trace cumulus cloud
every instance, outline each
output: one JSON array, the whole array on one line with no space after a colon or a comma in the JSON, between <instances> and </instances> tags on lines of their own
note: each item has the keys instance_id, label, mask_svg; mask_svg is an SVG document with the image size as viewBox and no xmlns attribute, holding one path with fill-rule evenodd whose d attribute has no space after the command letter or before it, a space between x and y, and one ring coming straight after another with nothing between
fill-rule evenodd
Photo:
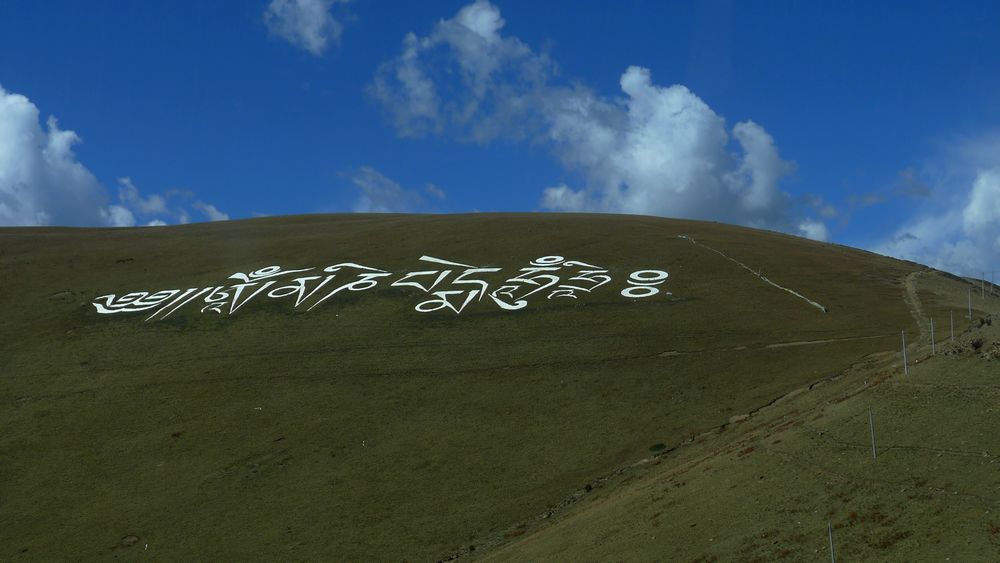
<instances>
[{"instance_id":1,"label":"cumulus cloud","mask_svg":"<svg viewBox=\"0 0 1000 563\"><path fill-rule=\"evenodd\" d=\"M343 30L343 24L331 15L330 10L334 3L345 3L349 0L272 0L265 10L263 19L270 33L287 41L293 45L307 51L316 56L322 55L329 45L339 43Z\"/></svg>"},{"instance_id":2,"label":"cumulus cloud","mask_svg":"<svg viewBox=\"0 0 1000 563\"><path fill-rule=\"evenodd\" d=\"M143 219L143 224L165 224L165 219L187 217L187 211L181 206L169 206L170 194L144 197L129 177L119 178L118 202L112 203L107 190L77 158L72 148L82 140L74 131L61 129L53 116L48 117L45 130L40 125L38 108L25 96L7 91L0 86L0 226L135 226ZM207 218L228 218L212 206L202 203Z\"/></svg>"},{"instance_id":3,"label":"cumulus cloud","mask_svg":"<svg viewBox=\"0 0 1000 563\"><path fill-rule=\"evenodd\" d=\"M120 208L129 214L118 211L123 222L112 226L131 226L137 224L148 226L162 226L171 223L186 224L192 221L192 210L207 221L229 221L229 215L219 210L216 206L197 199L194 193L188 190L171 189L162 194L142 195L140 190L129 176L118 179L119 188L118 193L119 205L114 205L110 208ZM125 224L127 217L132 217L131 224Z\"/></svg>"},{"instance_id":4,"label":"cumulus cloud","mask_svg":"<svg viewBox=\"0 0 1000 563\"><path fill-rule=\"evenodd\" d=\"M466 140L485 142L501 136L524 136L544 101L545 83L555 70L546 55L535 53L517 38L501 36L500 31L505 24L498 9L486 0L478 0L459 11L454 18L439 21L428 36L422 38L410 32L403 40L403 51L399 56L379 66L369 91L384 107L402 136L420 136L432 133L447 133Z\"/></svg>"},{"instance_id":5,"label":"cumulus cloud","mask_svg":"<svg viewBox=\"0 0 1000 563\"><path fill-rule=\"evenodd\" d=\"M814 194L802 194L801 201L810 207L823 219L833 219L839 217L840 213L834 205L826 201L824 197Z\"/></svg>"},{"instance_id":6,"label":"cumulus cloud","mask_svg":"<svg viewBox=\"0 0 1000 563\"><path fill-rule=\"evenodd\" d=\"M397 182L389 178L374 168L365 166L350 175L351 182L360 193L352 209L354 212L369 213L401 213L427 211L428 207L424 198L415 190L406 189ZM431 189L437 190L443 198L444 192L432 184L427 185L428 191L437 197Z\"/></svg>"},{"instance_id":7,"label":"cumulus cloud","mask_svg":"<svg viewBox=\"0 0 1000 563\"><path fill-rule=\"evenodd\" d=\"M926 211L896 231L892 236L876 245L873 250L885 254L922 263L961 275L978 276L981 271L989 271L1000 263L1000 152L992 152L987 160L995 161L994 167L976 169L968 182L958 180L949 187L960 197L932 201Z\"/></svg>"},{"instance_id":8,"label":"cumulus cloud","mask_svg":"<svg viewBox=\"0 0 1000 563\"><path fill-rule=\"evenodd\" d=\"M228 214L220 211L213 205L200 201L196 201L193 205L194 208L199 211L210 221L225 221L229 220Z\"/></svg>"},{"instance_id":9,"label":"cumulus cloud","mask_svg":"<svg viewBox=\"0 0 1000 563\"><path fill-rule=\"evenodd\" d=\"M828 241L829 237L828 229L823 222L812 219L805 219L799 223L798 230L804 237L822 242Z\"/></svg>"},{"instance_id":10,"label":"cumulus cloud","mask_svg":"<svg viewBox=\"0 0 1000 563\"><path fill-rule=\"evenodd\" d=\"M45 130L40 126L38 108L24 96L9 92L0 87L0 225L22 226L29 225L94 225L126 220L123 212L107 208L107 194L93 174L78 161L72 147L81 140L73 131L60 129L54 117L48 117Z\"/></svg>"},{"instance_id":11,"label":"cumulus cloud","mask_svg":"<svg viewBox=\"0 0 1000 563\"><path fill-rule=\"evenodd\" d=\"M159 195L152 195L147 198L140 196L138 189L129 177L124 177L118 179L119 185L119 200L123 203L135 209L139 212L147 215L167 213L167 206L165 198Z\"/></svg>"},{"instance_id":12,"label":"cumulus cloud","mask_svg":"<svg viewBox=\"0 0 1000 563\"><path fill-rule=\"evenodd\" d=\"M789 229L790 198L778 188L778 181L793 171L793 165L781 159L771 136L759 125L751 121L736 124L731 133L742 150L735 154L729 150L730 139L723 119L684 86L658 87L652 81L649 71L640 67L629 67L619 81L626 98L618 106L579 92L570 93L576 103L562 105L553 117L548 136L567 168L581 172L586 186L575 191L564 184L544 191L543 206L556 211L601 211L721 220L763 227Z\"/></svg>"},{"instance_id":13,"label":"cumulus cloud","mask_svg":"<svg viewBox=\"0 0 1000 563\"><path fill-rule=\"evenodd\" d=\"M130 210L123 206L119 205L112 205L108 207L107 221L109 226L118 227L128 227L135 226L136 222L135 216Z\"/></svg>"},{"instance_id":14,"label":"cumulus cloud","mask_svg":"<svg viewBox=\"0 0 1000 563\"><path fill-rule=\"evenodd\" d=\"M654 83L648 68L629 66L620 77L621 98L605 99L582 85L559 81L557 68L545 53L537 53L519 39L501 34L505 23L498 8L486 0L478 0L462 8L453 18L437 22L428 36L406 35L401 55L379 66L369 91L383 105L401 136L446 135L463 141L486 142L499 138L528 141L547 148L581 184L575 188L567 182L544 189L540 202L543 208L556 211L599 211L719 220L825 238L828 234L821 218L800 217L790 196L779 188L780 181L794 171L794 164L781 158L774 139L760 124L745 120L728 129L725 120L684 85L661 86Z\"/></svg>"}]
</instances>

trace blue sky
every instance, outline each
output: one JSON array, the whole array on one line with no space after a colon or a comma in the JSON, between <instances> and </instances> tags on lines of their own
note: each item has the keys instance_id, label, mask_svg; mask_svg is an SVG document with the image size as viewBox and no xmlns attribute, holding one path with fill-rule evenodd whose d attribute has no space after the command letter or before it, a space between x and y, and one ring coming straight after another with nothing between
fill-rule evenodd
<instances>
[{"instance_id":1,"label":"blue sky","mask_svg":"<svg viewBox=\"0 0 1000 563\"><path fill-rule=\"evenodd\" d=\"M1000 32L1000 5L995 2L582 2L311 0L271 0L231 2L75 2L0 0L0 225L142 225L300 213L367 211L461 212L484 211L602 211L711 219L771 229L857 246L964 273L1000 268Z\"/></svg>"}]
</instances>

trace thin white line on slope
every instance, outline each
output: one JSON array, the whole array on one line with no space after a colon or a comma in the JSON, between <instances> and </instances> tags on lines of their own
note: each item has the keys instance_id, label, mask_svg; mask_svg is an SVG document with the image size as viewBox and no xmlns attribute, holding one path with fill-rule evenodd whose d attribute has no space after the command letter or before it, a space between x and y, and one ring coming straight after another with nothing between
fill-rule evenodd
<instances>
[{"instance_id":1,"label":"thin white line on slope","mask_svg":"<svg viewBox=\"0 0 1000 563\"><path fill-rule=\"evenodd\" d=\"M828 312L827 308L819 303L812 300L791 289L780 285L772 281L761 273L755 271L741 262L727 255L720 251L706 245L699 243L689 236L685 235L678 235L678 238L688 239L693 244L700 246L718 254L740 266L767 283L777 288L787 292L805 301L815 307L826 313Z\"/></svg>"}]
</instances>

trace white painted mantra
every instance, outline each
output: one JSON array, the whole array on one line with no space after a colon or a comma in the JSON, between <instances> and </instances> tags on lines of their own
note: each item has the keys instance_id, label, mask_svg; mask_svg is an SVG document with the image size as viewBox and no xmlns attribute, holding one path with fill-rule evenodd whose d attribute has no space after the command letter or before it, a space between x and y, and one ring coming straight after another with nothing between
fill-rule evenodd
<instances>
[{"instance_id":1,"label":"white painted mantra","mask_svg":"<svg viewBox=\"0 0 1000 563\"><path fill-rule=\"evenodd\" d=\"M351 262L344 262L321 268L283 269L279 266L269 266L247 273L233 273L228 279L237 281L228 285L102 295L92 303L98 314L150 313L145 321L164 320L186 306L198 307L202 313L234 314L254 299L293 299L295 309L310 311L331 300L343 292L359 292L373 289L381 283L390 287L412 287L431 297L417 304L414 309L422 314L446 309L459 315L470 303L481 301L485 295L502 310L512 311L526 308L529 298L576 299L613 281L608 269L581 261L567 260L561 256L544 256L532 261L515 276L508 278L493 290L483 276L502 271L500 267L479 267L424 255L420 259L422 269L405 273L390 283L391 272ZM669 274L660 270L640 270L630 273L620 296L636 299L672 294L662 286Z\"/></svg>"}]
</instances>

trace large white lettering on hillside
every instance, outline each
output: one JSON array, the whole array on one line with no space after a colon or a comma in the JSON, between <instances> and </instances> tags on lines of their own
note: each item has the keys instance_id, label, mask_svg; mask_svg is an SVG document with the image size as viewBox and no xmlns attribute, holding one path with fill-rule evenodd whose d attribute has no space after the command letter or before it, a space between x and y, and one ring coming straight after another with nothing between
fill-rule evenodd
<instances>
[{"instance_id":1,"label":"large white lettering on hillside","mask_svg":"<svg viewBox=\"0 0 1000 563\"><path fill-rule=\"evenodd\" d=\"M515 275L492 287L485 277L503 277L501 267L480 267L425 255L420 258L421 267L415 271L409 271L392 280L393 272L352 262L344 262L320 268L287 269L274 265L246 273L237 272L229 276L230 283L216 286L133 292L100 296L92 303L98 314L148 313L147 321L166 319L184 307L197 307L201 313L234 314L254 299L287 299L295 310L309 311L342 295L375 289L380 283L389 288L415 288L428 297L413 308L418 312L427 313L444 310L459 314L471 304L486 299L503 310L514 311L527 307L530 299L578 299L613 281L607 268L558 256L544 256L532 261ZM633 299L649 298L658 294L671 295L663 285L669 274L661 270L638 270L629 274L624 288L619 291L621 296Z\"/></svg>"}]
</instances>

